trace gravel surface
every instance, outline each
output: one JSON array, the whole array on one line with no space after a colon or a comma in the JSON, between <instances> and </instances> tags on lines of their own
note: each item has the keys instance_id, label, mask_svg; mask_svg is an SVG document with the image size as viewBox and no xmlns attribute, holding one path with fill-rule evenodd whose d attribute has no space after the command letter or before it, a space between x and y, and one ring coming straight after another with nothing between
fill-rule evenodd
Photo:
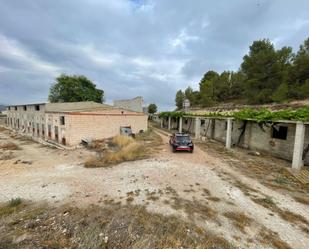
<instances>
[{"instance_id":1,"label":"gravel surface","mask_svg":"<svg viewBox=\"0 0 309 249\"><path fill-rule=\"evenodd\" d=\"M277 214L268 209L257 204L241 189L234 184L237 180L255 190L250 193L257 197L270 196L279 208L299 214L309 221L308 206L296 202L288 196L281 194L262 185L258 181L241 174L231 168L221 159L208 154L197 147L193 153L172 153L168 144L168 137L160 133L164 143L159 153L152 158L144 160L124 163L112 167L91 169L82 167L85 159L94 153L83 149L68 151L52 149L33 142L12 139L6 131L0 134L1 141L12 141L20 145L21 149L13 152L14 158L7 160L0 160L0 202L5 202L14 197L19 197L33 201L46 201L53 205L60 205L67 203L83 207L92 204L103 205L107 202L118 202L125 203L129 201L133 204L141 204L146 205L148 210L168 215L172 214L193 222L214 232L232 242L240 248L266 248L268 247L257 242L260 231L267 228L276 233L279 237L293 248L306 249L309 244L308 234L303 231L300 227L283 219ZM240 212L251 218L253 222L245 228L245 232L235 228L232 221L223 216L223 212ZM214 210L217 214L215 219L208 219L197 215L191 216L189 207L192 208L192 213L198 213L194 205L200 203ZM175 207L175 198L179 200L188 200L184 206Z\"/></svg>"}]
</instances>

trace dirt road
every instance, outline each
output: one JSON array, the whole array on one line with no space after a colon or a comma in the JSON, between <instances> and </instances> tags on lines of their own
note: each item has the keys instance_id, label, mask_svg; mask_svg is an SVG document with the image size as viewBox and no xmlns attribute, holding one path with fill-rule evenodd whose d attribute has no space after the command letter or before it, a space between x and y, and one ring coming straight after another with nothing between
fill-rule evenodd
<instances>
[{"instance_id":1,"label":"dirt road","mask_svg":"<svg viewBox=\"0 0 309 249\"><path fill-rule=\"evenodd\" d=\"M309 228L306 223L309 219L308 206L297 202L290 197L270 189L253 179L241 174L228 166L221 158L216 158L196 146L194 153L172 153L168 143L168 136L160 132L164 144L159 153L152 158L144 160L124 163L108 168L87 169L83 167L83 161L93 153L83 149L71 151L56 150L31 142L20 141L10 137L8 133L0 133L0 141L15 141L22 149L14 152L14 158L9 160L0 160L0 202L4 202L14 197L19 197L33 201L47 201L54 205L60 205L64 203L80 206L86 206L90 204L104 205L109 202L116 202L146 205L148 210L168 215L172 214L195 223L222 236L240 248L277 248L274 243L265 244L263 233L288 244L292 248L306 249L309 244L308 232ZM303 217L290 222L283 214L290 213Z\"/></svg>"}]
</instances>

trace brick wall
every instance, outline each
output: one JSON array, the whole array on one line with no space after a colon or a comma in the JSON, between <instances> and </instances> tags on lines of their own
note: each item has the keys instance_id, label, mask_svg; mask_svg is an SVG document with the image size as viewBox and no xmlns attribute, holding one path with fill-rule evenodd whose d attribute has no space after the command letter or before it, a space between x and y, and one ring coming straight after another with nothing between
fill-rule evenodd
<instances>
[{"instance_id":1,"label":"brick wall","mask_svg":"<svg viewBox=\"0 0 309 249\"><path fill-rule=\"evenodd\" d=\"M80 143L82 139L88 138L89 139L101 139L111 137L120 134L120 126L131 126L133 133L137 133L141 130L146 131L148 119L146 115L102 115L88 114L86 115L69 115L68 123L69 127L68 136L68 145L75 145Z\"/></svg>"}]
</instances>

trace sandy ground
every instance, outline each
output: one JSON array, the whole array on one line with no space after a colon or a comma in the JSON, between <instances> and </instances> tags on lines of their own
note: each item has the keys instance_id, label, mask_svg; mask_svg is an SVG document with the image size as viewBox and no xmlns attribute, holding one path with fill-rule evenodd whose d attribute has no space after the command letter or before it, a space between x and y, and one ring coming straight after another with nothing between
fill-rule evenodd
<instances>
[{"instance_id":1,"label":"sandy ground","mask_svg":"<svg viewBox=\"0 0 309 249\"><path fill-rule=\"evenodd\" d=\"M293 248L306 249L309 244L309 236L299 226L285 220L269 209L261 206L256 203L238 187L234 184L237 180L256 190L253 194L257 197L271 196L278 207L298 214L309 220L308 206L294 201L291 197L267 188L255 180L239 173L232 169L221 159L208 154L197 147L193 154L187 153L172 153L168 143L168 137L160 133L164 143L159 153L150 159L125 163L107 168L88 169L83 167L84 160L93 153L83 149L69 151L53 149L31 142L17 140L10 138L7 132L1 132L0 137L0 142L11 140L19 144L22 150L14 151L14 158L9 160L0 160L0 203L15 197L19 197L33 201L47 201L54 205L60 205L64 203L80 206L95 204L103 205L109 201L126 203L128 197L132 197L130 201L134 204L146 204L148 210L168 215L172 214L193 222L224 237L240 248L268 248L258 242L258 235L261 230L268 229L278 234L279 237ZM210 207L218 213L216 219L206 219L196 216L192 217L182 208L177 209L170 204L175 196L192 204L197 202ZM254 221L242 231L236 228L231 221L222 214L229 211L240 212L245 214ZM205 188L209 193L205 195Z\"/></svg>"}]
</instances>

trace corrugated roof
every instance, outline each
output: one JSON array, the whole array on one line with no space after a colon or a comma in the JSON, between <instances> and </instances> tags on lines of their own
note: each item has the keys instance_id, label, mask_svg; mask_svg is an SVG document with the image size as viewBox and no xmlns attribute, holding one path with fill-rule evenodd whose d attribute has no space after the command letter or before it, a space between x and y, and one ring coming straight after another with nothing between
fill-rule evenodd
<instances>
[{"instance_id":1,"label":"corrugated roof","mask_svg":"<svg viewBox=\"0 0 309 249\"><path fill-rule=\"evenodd\" d=\"M45 110L47 112L71 112L82 111L86 111L105 110L112 109L115 107L106 104L102 104L91 101L86 101L84 102L76 102L56 103L46 103Z\"/></svg>"}]
</instances>

